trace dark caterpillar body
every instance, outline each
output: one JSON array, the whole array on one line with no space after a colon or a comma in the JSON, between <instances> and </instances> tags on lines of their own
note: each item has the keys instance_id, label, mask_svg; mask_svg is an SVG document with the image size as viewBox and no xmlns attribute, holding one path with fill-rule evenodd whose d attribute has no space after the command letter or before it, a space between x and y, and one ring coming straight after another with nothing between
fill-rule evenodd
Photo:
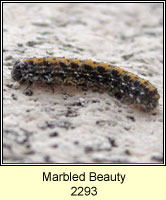
<instances>
[{"instance_id":1,"label":"dark caterpillar body","mask_svg":"<svg viewBox=\"0 0 166 200\"><path fill-rule=\"evenodd\" d=\"M136 75L129 72L119 67L110 65L106 63L89 60L69 59L57 57L47 57L45 58L29 58L18 60L15 64L11 73L13 79L20 82L27 81L31 83L38 81L53 85L57 83L69 83L69 84L86 86L87 88L95 86L103 90L107 90L110 94L114 96L118 99L124 102L128 102L136 104L142 104L146 111L154 109L157 105L160 97L156 88L148 81L141 78Z\"/></svg>"}]
</instances>

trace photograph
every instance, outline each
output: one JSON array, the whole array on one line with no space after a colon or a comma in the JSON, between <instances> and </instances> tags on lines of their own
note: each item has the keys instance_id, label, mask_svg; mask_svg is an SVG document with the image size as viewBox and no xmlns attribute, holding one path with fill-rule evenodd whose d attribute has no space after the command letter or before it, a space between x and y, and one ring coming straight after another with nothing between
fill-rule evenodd
<instances>
[{"instance_id":1,"label":"photograph","mask_svg":"<svg viewBox=\"0 0 166 200\"><path fill-rule=\"evenodd\" d=\"M164 132L163 128L164 94L164 33L163 18L164 14L163 3L159 2L74 2L30 2L13 2L3 3L2 14L2 21L3 73L2 77L3 99L2 163L8 165L58 165L62 164L83 165L150 165L164 163ZM50 179L47 174L46 179Z\"/></svg>"}]
</instances>

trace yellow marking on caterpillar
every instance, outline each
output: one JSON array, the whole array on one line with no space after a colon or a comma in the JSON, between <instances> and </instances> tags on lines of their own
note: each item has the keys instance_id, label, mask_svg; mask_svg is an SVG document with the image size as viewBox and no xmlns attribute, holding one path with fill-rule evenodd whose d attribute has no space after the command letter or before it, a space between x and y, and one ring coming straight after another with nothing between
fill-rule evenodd
<instances>
[{"instance_id":1,"label":"yellow marking on caterpillar","mask_svg":"<svg viewBox=\"0 0 166 200\"><path fill-rule=\"evenodd\" d=\"M89 67L96 67L96 66L92 60L85 60L81 63L91 66Z\"/></svg>"},{"instance_id":2,"label":"yellow marking on caterpillar","mask_svg":"<svg viewBox=\"0 0 166 200\"><path fill-rule=\"evenodd\" d=\"M59 62L62 62L67 65L69 64L69 61L65 58L61 58L60 57Z\"/></svg>"},{"instance_id":3,"label":"yellow marking on caterpillar","mask_svg":"<svg viewBox=\"0 0 166 200\"><path fill-rule=\"evenodd\" d=\"M79 65L80 64L80 60L76 59L70 59L70 63L74 63Z\"/></svg>"},{"instance_id":4,"label":"yellow marking on caterpillar","mask_svg":"<svg viewBox=\"0 0 166 200\"><path fill-rule=\"evenodd\" d=\"M161 97L159 96L161 95L157 94L153 97L157 100Z\"/></svg>"},{"instance_id":5,"label":"yellow marking on caterpillar","mask_svg":"<svg viewBox=\"0 0 166 200\"><path fill-rule=\"evenodd\" d=\"M133 74L129 72L127 73L133 81L134 80L135 80L137 76L138 75Z\"/></svg>"},{"instance_id":6,"label":"yellow marking on caterpillar","mask_svg":"<svg viewBox=\"0 0 166 200\"><path fill-rule=\"evenodd\" d=\"M34 58L32 61L37 64L39 64L43 63L43 59L41 58Z\"/></svg>"},{"instance_id":7,"label":"yellow marking on caterpillar","mask_svg":"<svg viewBox=\"0 0 166 200\"><path fill-rule=\"evenodd\" d=\"M148 85L148 81L143 79L140 80L140 81L142 85L147 86Z\"/></svg>"},{"instance_id":8,"label":"yellow marking on caterpillar","mask_svg":"<svg viewBox=\"0 0 166 200\"><path fill-rule=\"evenodd\" d=\"M124 70L123 69L119 67L115 67L114 69L115 69L120 73L118 74L123 75L124 74Z\"/></svg>"},{"instance_id":9,"label":"yellow marking on caterpillar","mask_svg":"<svg viewBox=\"0 0 166 200\"><path fill-rule=\"evenodd\" d=\"M149 84L148 86L149 90L154 91L156 89L153 85Z\"/></svg>"},{"instance_id":10,"label":"yellow marking on caterpillar","mask_svg":"<svg viewBox=\"0 0 166 200\"><path fill-rule=\"evenodd\" d=\"M55 64L57 63L57 59L56 58L48 57L44 59L46 60L44 61L49 62Z\"/></svg>"},{"instance_id":11,"label":"yellow marking on caterpillar","mask_svg":"<svg viewBox=\"0 0 166 200\"><path fill-rule=\"evenodd\" d=\"M101 66L105 68L107 70L111 69L111 66L109 64L102 62L96 64L97 66Z\"/></svg>"}]
</instances>

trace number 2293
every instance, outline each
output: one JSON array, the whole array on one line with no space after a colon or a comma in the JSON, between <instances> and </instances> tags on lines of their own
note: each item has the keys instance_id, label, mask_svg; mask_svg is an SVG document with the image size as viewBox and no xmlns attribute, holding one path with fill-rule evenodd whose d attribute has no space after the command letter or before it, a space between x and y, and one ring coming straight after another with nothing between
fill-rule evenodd
<instances>
[{"instance_id":1,"label":"number 2293","mask_svg":"<svg viewBox=\"0 0 166 200\"><path fill-rule=\"evenodd\" d=\"M95 187L90 187L92 188L88 187L80 187L82 186L78 187L72 186L74 187L70 187L72 188L70 189L74 191L71 193L71 196L85 196L83 195L87 196L92 195L93 196L97 195L97 188Z\"/></svg>"}]
</instances>

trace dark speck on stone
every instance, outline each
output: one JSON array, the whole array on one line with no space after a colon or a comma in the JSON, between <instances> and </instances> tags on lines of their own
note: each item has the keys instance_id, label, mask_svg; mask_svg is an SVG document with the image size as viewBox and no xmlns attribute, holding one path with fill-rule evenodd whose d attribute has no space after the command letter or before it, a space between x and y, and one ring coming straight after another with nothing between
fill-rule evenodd
<instances>
[{"instance_id":1,"label":"dark speck on stone","mask_svg":"<svg viewBox=\"0 0 166 200\"><path fill-rule=\"evenodd\" d=\"M85 148L85 152L88 153L93 151L93 147L87 146Z\"/></svg>"},{"instance_id":2,"label":"dark speck on stone","mask_svg":"<svg viewBox=\"0 0 166 200\"><path fill-rule=\"evenodd\" d=\"M44 157L44 161L47 163L51 163L52 162L50 158L50 155L49 157L48 155Z\"/></svg>"},{"instance_id":3,"label":"dark speck on stone","mask_svg":"<svg viewBox=\"0 0 166 200\"><path fill-rule=\"evenodd\" d=\"M32 41L28 41L26 44L27 46L32 47L38 44L36 43L38 42Z\"/></svg>"},{"instance_id":4,"label":"dark speck on stone","mask_svg":"<svg viewBox=\"0 0 166 200\"><path fill-rule=\"evenodd\" d=\"M102 126L107 122L104 120L98 120L97 122L96 120L96 125Z\"/></svg>"},{"instance_id":5,"label":"dark speck on stone","mask_svg":"<svg viewBox=\"0 0 166 200\"><path fill-rule=\"evenodd\" d=\"M74 144L77 145L79 144L79 141L74 141Z\"/></svg>"},{"instance_id":6,"label":"dark speck on stone","mask_svg":"<svg viewBox=\"0 0 166 200\"><path fill-rule=\"evenodd\" d=\"M123 59L126 60L131 59L129 58L133 57L133 54L130 54L122 56Z\"/></svg>"},{"instance_id":7,"label":"dark speck on stone","mask_svg":"<svg viewBox=\"0 0 166 200\"><path fill-rule=\"evenodd\" d=\"M57 137L59 135L58 132L54 132L49 135L51 137Z\"/></svg>"},{"instance_id":8,"label":"dark speck on stone","mask_svg":"<svg viewBox=\"0 0 166 200\"><path fill-rule=\"evenodd\" d=\"M135 118L132 116L127 116L127 118L134 122L135 122Z\"/></svg>"},{"instance_id":9,"label":"dark speck on stone","mask_svg":"<svg viewBox=\"0 0 166 200\"><path fill-rule=\"evenodd\" d=\"M156 161L163 162L163 155L155 155L151 157L151 159Z\"/></svg>"},{"instance_id":10,"label":"dark speck on stone","mask_svg":"<svg viewBox=\"0 0 166 200\"><path fill-rule=\"evenodd\" d=\"M32 96L33 94L32 90L27 89L27 90L24 91L24 94L27 96Z\"/></svg>"},{"instance_id":11,"label":"dark speck on stone","mask_svg":"<svg viewBox=\"0 0 166 200\"><path fill-rule=\"evenodd\" d=\"M111 136L109 138L108 136L109 143L110 143L112 147L117 147L117 145L115 141L115 138Z\"/></svg>"},{"instance_id":12,"label":"dark speck on stone","mask_svg":"<svg viewBox=\"0 0 166 200\"><path fill-rule=\"evenodd\" d=\"M46 121L46 123L47 127L52 128L54 128L56 126L56 122L54 121Z\"/></svg>"},{"instance_id":13,"label":"dark speck on stone","mask_svg":"<svg viewBox=\"0 0 166 200\"><path fill-rule=\"evenodd\" d=\"M127 149L123 152L127 155L131 155L130 151Z\"/></svg>"},{"instance_id":14,"label":"dark speck on stone","mask_svg":"<svg viewBox=\"0 0 166 200\"><path fill-rule=\"evenodd\" d=\"M11 56L8 56L4 59L7 60L5 61L10 60L14 58Z\"/></svg>"},{"instance_id":15,"label":"dark speck on stone","mask_svg":"<svg viewBox=\"0 0 166 200\"><path fill-rule=\"evenodd\" d=\"M13 100L17 100L17 96L14 94L12 94L12 96Z\"/></svg>"},{"instance_id":16,"label":"dark speck on stone","mask_svg":"<svg viewBox=\"0 0 166 200\"><path fill-rule=\"evenodd\" d=\"M54 144L53 146L52 144L52 148L58 148L58 144Z\"/></svg>"}]
</instances>

